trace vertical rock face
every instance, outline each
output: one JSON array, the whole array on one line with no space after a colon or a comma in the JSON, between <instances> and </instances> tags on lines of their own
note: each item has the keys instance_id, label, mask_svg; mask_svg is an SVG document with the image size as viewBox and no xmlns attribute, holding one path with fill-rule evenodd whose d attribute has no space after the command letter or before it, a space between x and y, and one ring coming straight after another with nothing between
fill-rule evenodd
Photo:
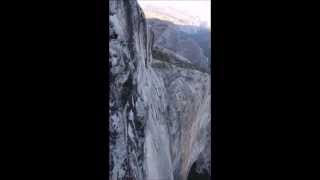
<instances>
[{"instance_id":1,"label":"vertical rock face","mask_svg":"<svg viewBox=\"0 0 320 180\"><path fill-rule=\"evenodd\" d=\"M109 111L110 117L109 122L110 138L110 170L111 179L126 179L130 178L137 179L144 179L144 153L145 127L148 115L147 112L148 105L143 96L141 90L144 89L141 79L147 72L147 67L150 63L151 58L148 34L145 20L142 16L142 12L137 5L135 1L110 1L109 20L109 35L110 39L109 46L110 82L110 92Z\"/></svg>"},{"instance_id":2,"label":"vertical rock face","mask_svg":"<svg viewBox=\"0 0 320 180\"><path fill-rule=\"evenodd\" d=\"M162 47L152 48L154 37L146 22L142 11L135 0L110 0L109 5L109 54L110 76L109 112L110 116L109 123L110 160L109 173L112 180L122 179L153 180L186 180L191 167L194 162L203 162L199 168L210 172L210 148L210 121L211 117L210 108L211 101L210 80L210 74L183 57Z\"/></svg>"}]
</instances>

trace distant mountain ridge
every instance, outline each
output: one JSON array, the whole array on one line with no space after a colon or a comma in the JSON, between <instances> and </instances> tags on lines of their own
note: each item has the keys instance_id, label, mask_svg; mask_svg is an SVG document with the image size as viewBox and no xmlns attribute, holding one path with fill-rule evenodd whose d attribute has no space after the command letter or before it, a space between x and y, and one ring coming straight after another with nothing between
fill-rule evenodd
<instances>
[{"instance_id":1,"label":"distant mountain ridge","mask_svg":"<svg viewBox=\"0 0 320 180\"><path fill-rule=\"evenodd\" d=\"M200 28L195 32L191 33L185 32L194 26L181 25L177 25L171 22L163 20L153 18L151 19L147 19L147 23L150 28L154 34L154 41L153 46L163 47L174 52L183 57L187 59L194 64L199 66L207 72L210 72L211 54L210 35L210 31L206 29Z\"/></svg>"},{"instance_id":2,"label":"distant mountain ridge","mask_svg":"<svg viewBox=\"0 0 320 180\"><path fill-rule=\"evenodd\" d=\"M140 5L143 10L146 17L147 18L154 18L171 22L178 25L183 25L192 26L195 32L200 27L204 28L204 27L208 28L206 22L200 20L200 18L196 16L191 15L186 12L181 11L175 8L169 6L159 6L148 4L140 3Z\"/></svg>"}]
</instances>

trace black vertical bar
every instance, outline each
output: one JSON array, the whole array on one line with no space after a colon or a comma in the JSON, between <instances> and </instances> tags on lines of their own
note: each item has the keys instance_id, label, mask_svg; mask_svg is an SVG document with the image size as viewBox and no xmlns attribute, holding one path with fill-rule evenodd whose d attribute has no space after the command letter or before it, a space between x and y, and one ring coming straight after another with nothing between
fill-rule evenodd
<instances>
[{"instance_id":1,"label":"black vertical bar","mask_svg":"<svg viewBox=\"0 0 320 180\"><path fill-rule=\"evenodd\" d=\"M100 180L104 180L107 178L108 160L108 142L107 138L108 134L107 130L108 126L108 93L108 86L109 88L108 79L108 66L106 58L107 56L108 43L107 42L107 22L106 18L108 14L107 5L108 4L106 0L96 0L96 6L95 29L96 35L95 33L96 67L96 82L97 88L96 97L97 101L96 106L96 168L95 166L96 174L96 179Z\"/></svg>"}]
</instances>

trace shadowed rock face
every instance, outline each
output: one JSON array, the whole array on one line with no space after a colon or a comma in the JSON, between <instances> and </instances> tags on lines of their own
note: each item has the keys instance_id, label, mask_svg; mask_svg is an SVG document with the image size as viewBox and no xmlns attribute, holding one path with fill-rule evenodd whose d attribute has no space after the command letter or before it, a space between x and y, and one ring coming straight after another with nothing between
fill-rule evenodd
<instances>
[{"instance_id":1,"label":"shadowed rock face","mask_svg":"<svg viewBox=\"0 0 320 180\"><path fill-rule=\"evenodd\" d=\"M154 36L147 24L142 11L135 0L110 0L109 5L109 35L110 39L109 46L110 81L109 108L110 154L109 171L111 180L125 179L150 180L186 180L192 165L196 161L202 164L211 164L204 157L210 157L210 121L211 117L210 108L211 97L210 82L210 74L189 59L183 57L175 51L171 51L161 47L152 49ZM208 166L198 167L208 171ZM154 51L156 56L152 57Z\"/></svg>"}]
</instances>

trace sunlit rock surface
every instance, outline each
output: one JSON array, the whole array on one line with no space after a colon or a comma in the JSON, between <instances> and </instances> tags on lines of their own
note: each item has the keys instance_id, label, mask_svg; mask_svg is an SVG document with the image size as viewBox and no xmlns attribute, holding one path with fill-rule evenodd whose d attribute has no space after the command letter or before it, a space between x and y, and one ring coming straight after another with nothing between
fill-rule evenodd
<instances>
[{"instance_id":1,"label":"sunlit rock surface","mask_svg":"<svg viewBox=\"0 0 320 180\"><path fill-rule=\"evenodd\" d=\"M186 180L192 165L196 162L200 162L199 171L210 171L210 132L211 108L210 71L180 54L153 42L156 36L148 26L143 13L135 0L110 0L109 5L109 33L110 40L109 45L110 85L109 104L110 158L109 167L110 179L114 180L123 179L152 180Z\"/></svg>"}]
</instances>

